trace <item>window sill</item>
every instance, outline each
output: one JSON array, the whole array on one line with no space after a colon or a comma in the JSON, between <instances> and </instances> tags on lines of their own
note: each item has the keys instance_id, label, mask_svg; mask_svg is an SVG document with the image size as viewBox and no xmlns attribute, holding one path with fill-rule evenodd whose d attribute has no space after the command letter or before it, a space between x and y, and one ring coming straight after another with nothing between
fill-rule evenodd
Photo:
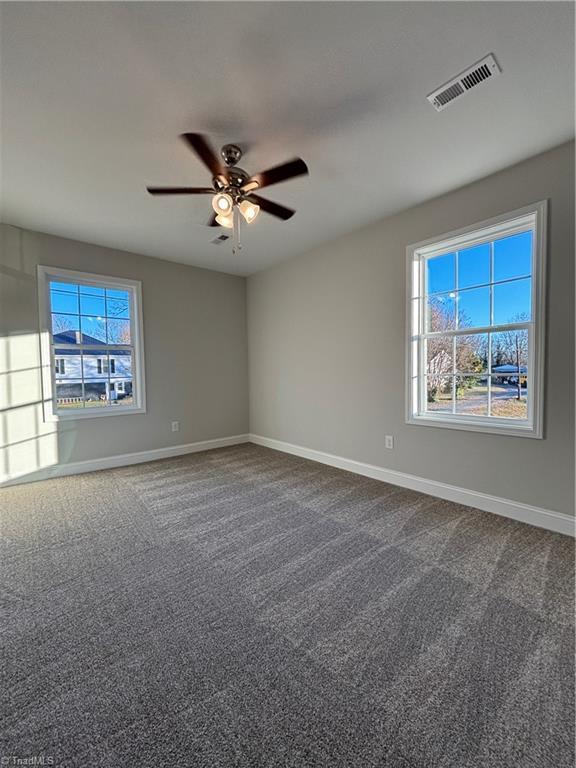
<instances>
[{"instance_id":1,"label":"window sill","mask_svg":"<svg viewBox=\"0 0 576 768\"><path fill-rule=\"evenodd\" d=\"M506 420L493 420L450 418L446 416L420 415L411 415L406 420L406 424L467 431L530 438L543 439L543 432L528 422L520 422L512 425Z\"/></svg>"},{"instance_id":2,"label":"window sill","mask_svg":"<svg viewBox=\"0 0 576 768\"><path fill-rule=\"evenodd\" d=\"M44 419L45 422L49 422L70 421L93 418L112 417L121 415L136 414L141 414L146 413L146 407L103 407L100 409L78 409L78 411L46 413Z\"/></svg>"}]
</instances>

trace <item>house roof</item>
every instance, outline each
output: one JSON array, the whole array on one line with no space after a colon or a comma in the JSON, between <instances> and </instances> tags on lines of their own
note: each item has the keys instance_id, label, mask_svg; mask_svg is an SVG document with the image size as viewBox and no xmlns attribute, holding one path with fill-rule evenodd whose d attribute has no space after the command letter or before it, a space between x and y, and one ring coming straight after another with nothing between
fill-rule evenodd
<instances>
[{"instance_id":1,"label":"house roof","mask_svg":"<svg viewBox=\"0 0 576 768\"><path fill-rule=\"evenodd\" d=\"M106 343L89 335L75 330L66 330L53 335L54 346L63 345L97 345L101 346ZM66 355L79 355L78 349L68 347L63 349L57 350L57 356L60 357ZM83 350L83 355L90 355L101 356L105 354L105 350L101 349ZM131 349L114 349L114 357L131 354Z\"/></svg>"},{"instance_id":2,"label":"house roof","mask_svg":"<svg viewBox=\"0 0 576 768\"><path fill-rule=\"evenodd\" d=\"M491 372L506 373L518 373L518 367L514 365L508 364L504 364L502 365L493 367ZM520 369L520 373L527 373L527 366L522 366L521 364Z\"/></svg>"},{"instance_id":3,"label":"house roof","mask_svg":"<svg viewBox=\"0 0 576 768\"><path fill-rule=\"evenodd\" d=\"M54 344L75 344L98 345L102 344L102 341L91 336L72 329L53 334Z\"/></svg>"}]
</instances>

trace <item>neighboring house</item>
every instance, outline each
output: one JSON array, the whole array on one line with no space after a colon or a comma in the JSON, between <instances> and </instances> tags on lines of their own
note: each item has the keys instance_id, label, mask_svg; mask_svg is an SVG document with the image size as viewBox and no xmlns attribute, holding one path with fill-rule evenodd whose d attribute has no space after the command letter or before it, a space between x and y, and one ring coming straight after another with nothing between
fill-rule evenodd
<instances>
[{"instance_id":1,"label":"neighboring house","mask_svg":"<svg viewBox=\"0 0 576 768\"><path fill-rule=\"evenodd\" d=\"M112 401L124 399L132 394L132 358L130 350L122 349L107 350L83 348L81 352L68 346L59 348L59 345L81 344L86 345L102 345L101 341L86 334L71 330L54 334L54 360L57 395L57 403L73 402L82 399L82 382L84 386L84 399L89 400L107 400Z\"/></svg>"},{"instance_id":2,"label":"neighboring house","mask_svg":"<svg viewBox=\"0 0 576 768\"><path fill-rule=\"evenodd\" d=\"M522 365L518 367L518 366L510 364L504 364L502 365L492 367L492 375L503 383L517 384L518 378L518 373L520 373L521 386L526 386L527 382L527 366Z\"/></svg>"}]
</instances>

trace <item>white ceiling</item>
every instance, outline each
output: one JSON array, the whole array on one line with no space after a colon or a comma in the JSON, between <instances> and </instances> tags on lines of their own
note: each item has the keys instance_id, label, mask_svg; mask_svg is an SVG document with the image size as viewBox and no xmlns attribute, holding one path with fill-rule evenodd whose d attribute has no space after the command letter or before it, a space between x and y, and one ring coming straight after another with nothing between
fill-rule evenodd
<instances>
[{"instance_id":1,"label":"white ceiling","mask_svg":"<svg viewBox=\"0 0 576 768\"><path fill-rule=\"evenodd\" d=\"M359 226L469 182L573 137L573 76L574 37L573 4L548 2L302 3L15 3L2 4L2 220L32 229L219 270L247 275ZM242 254L233 258L229 244L210 245L218 231L204 226L210 211L209 197L151 198L145 185L206 185L209 174L177 137L184 131L207 132L217 146L228 141L244 142L249 148L241 164L251 173L299 155L308 163L311 175L266 190L268 197L299 210L288 223L262 215L244 234ZM427 93L491 51L503 67L503 75L437 114L426 100Z\"/></svg>"}]
</instances>

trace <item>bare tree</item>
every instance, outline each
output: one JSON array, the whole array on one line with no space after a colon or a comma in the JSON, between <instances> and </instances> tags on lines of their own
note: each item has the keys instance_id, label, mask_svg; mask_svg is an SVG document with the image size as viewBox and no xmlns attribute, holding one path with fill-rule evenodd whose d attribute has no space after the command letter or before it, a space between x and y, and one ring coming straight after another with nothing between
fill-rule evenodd
<instances>
[{"instance_id":1,"label":"bare tree","mask_svg":"<svg viewBox=\"0 0 576 768\"><path fill-rule=\"evenodd\" d=\"M107 314L108 320L107 325L109 343L127 345L131 344L130 327L130 321L123 316L126 314L127 302L121 299L114 299L107 297Z\"/></svg>"},{"instance_id":2,"label":"bare tree","mask_svg":"<svg viewBox=\"0 0 576 768\"><path fill-rule=\"evenodd\" d=\"M69 316L54 314L52 316L52 331L54 335L72 331L78 331L75 321L79 320L77 316Z\"/></svg>"},{"instance_id":3,"label":"bare tree","mask_svg":"<svg viewBox=\"0 0 576 768\"><path fill-rule=\"evenodd\" d=\"M527 367L528 361L528 331L525 329L512 329L499 332L493 335L493 347L492 352L493 362L496 366L505 365L510 365L515 367L517 391L517 400L521 400L522 374L522 369ZM512 322L518 323L528 320L528 316L525 312L516 315L512 318Z\"/></svg>"},{"instance_id":4,"label":"bare tree","mask_svg":"<svg viewBox=\"0 0 576 768\"><path fill-rule=\"evenodd\" d=\"M129 320L123 319L109 321L107 322L108 330L108 343L113 344L128 345L131 343L130 328Z\"/></svg>"},{"instance_id":5,"label":"bare tree","mask_svg":"<svg viewBox=\"0 0 576 768\"><path fill-rule=\"evenodd\" d=\"M453 336L441 335L427 339L427 387L429 400L434 400L442 389L450 384L450 378L455 371L466 374L466 378L461 380L461 387L470 386L475 382L474 374L479 374L487 368L487 343L485 334L457 335L455 343ZM430 330L436 332L449 331L455 329L455 314L441 302L432 300L428 307ZM458 312L458 328L470 326L470 319L464 312ZM452 364L455 357L455 366Z\"/></svg>"}]
</instances>

